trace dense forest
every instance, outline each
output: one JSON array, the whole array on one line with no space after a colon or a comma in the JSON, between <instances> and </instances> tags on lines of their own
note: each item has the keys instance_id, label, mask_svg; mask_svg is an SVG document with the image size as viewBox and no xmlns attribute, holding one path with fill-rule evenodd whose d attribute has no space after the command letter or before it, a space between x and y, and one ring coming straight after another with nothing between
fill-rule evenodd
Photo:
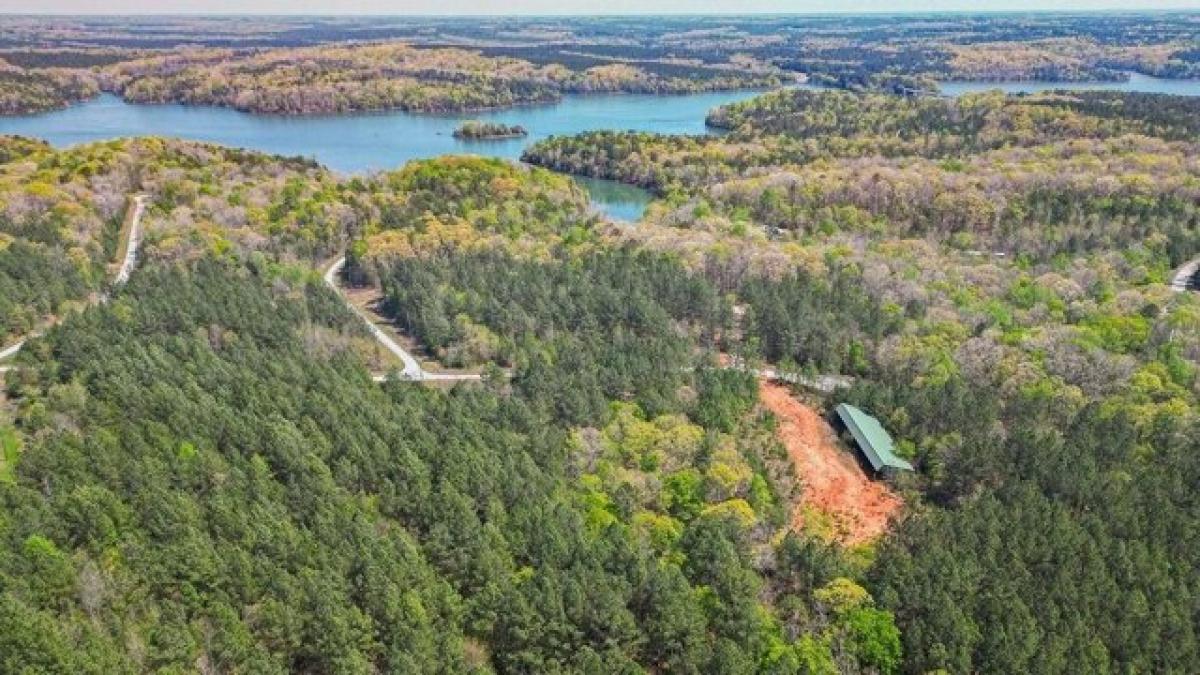
<instances>
[{"instance_id":1,"label":"dense forest","mask_svg":"<svg viewBox=\"0 0 1200 675\"><path fill-rule=\"evenodd\" d=\"M531 149L526 158L548 166L653 186L665 197L627 239L671 255L733 297L741 309L740 345L787 369L855 375L857 383L843 397L879 414L920 472L909 485L923 500L880 546L866 584L902 629L906 672L1188 672L1196 661L1197 501L1187 486L1196 479L1200 305L1194 293L1171 294L1163 284L1173 267L1200 253L1192 101L1162 96L1111 94L964 97L955 101L794 91L772 94L713 112L709 120L729 133L708 138L602 133L547 140Z\"/></svg>"},{"instance_id":2,"label":"dense forest","mask_svg":"<svg viewBox=\"0 0 1200 675\"><path fill-rule=\"evenodd\" d=\"M606 407L606 399L631 398L647 411L661 410L683 384L691 362L692 344L711 342L731 313L711 285L690 278L680 266L652 255L622 252L585 255L565 262L527 262L489 253L399 258L384 264L385 311L395 316L400 327L453 366L489 363L515 368L513 385L544 390L561 410L579 410L568 418L594 419ZM572 361L577 365L560 371L571 379L559 382L550 363Z\"/></svg>"},{"instance_id":3,"label":"dense forest","mask_svg":"<svg viewBox=\"0 0 1200 675\"><path fill-rule=\"evenodd\" d=\"M0 214L0 344L7 345L10 340L30 332L48 318L59 314L101 287L105 278L105 266L116 251L118 230L125 205L125 196L121 194L98 194L71 189L75 186L64 182L76 177L74 169L58 163L56 155L43 143L19 137L0 137L0 159L8 160L0 166L0 198L4 206Z\"/></svg>"},{"instance_id":4,"label":"dense forest","mask_svg":"<svg viewBox=\"0 0 1200 675\"><path fill-rule=\"evenodd\" d=\"M1200 255L1200 156L1195 99L1107 92L940 98L801 89L772 92L710 112L706 137L600 132L536 143L525 159L546 168L476 157L442 157L368 175L340 176L311 161L172 139L128 139L56 149L33 139L0 137L0 344L40 331L5 367L0 434L0 672L174 672L1193 673L1200 656L1200 295L1167 286L1176 267ZM339 111L408 99L373 96L377 76L439 82L424 102L459 106L477 78L492 78L499 97L556 96L585 80L626 81L628 63L584 76L540 58L390 45L287 47L244 51L221 46L93 64L129 95L163 100L207 96L238 107L239 86L282 111L304 111L303 78ZM753 374L757 367L847 382L833 394L797 385L791 393L818 416L845 401L876 414L916 472L880 479L904 504L883 536L851 547L793 515L807 495ZM1192 60L1140 38L1125 22L1014 26L998 18L989 43L965 35L930 60L981 74L1048 61L1043 50L1075 58L1061 77ZM346 254L342 292L378 298L378 312L434 361L483 372L481 381L442 387L372 377L393 365L321 273ZM551 169L645 185L659 196L636 226L605 222L576 182ZM687 19L663 19L671 30L627 57L670 60L688 42L736 50L763 35L754 27L689 34ZM138 269L125 287L107 281L131 195L148 197ZM914 26L864 22L875 39L889 30L915 42ZM1000 64L1008 41L1031 52ZM623 23L590 23L596 41ZM599 42L588 59L620 55ZM210 64L226 79L197 81ZM1161 45L1185 39L1163 27Z\"/></svg>"},{"instance_id":5,"label":"dense forest","mask_svg":"<svg viewBox=\"0 0 1200 675\"><path fill-rule=\"evenodd\" d=\"M12 477L1 482L0 558L0 654L5 667L112 673L165 668L268 672L433 672L470 670L620 672L649 668L688 672L831 672L837 665L889 672L900 662L899 635L892 620L851 577L855 569L827 544L787 535L766 575L763 558L779 532L782 480L773 438L753 411L754 383L739 372L696 371L693 400L659 387L651 413L632 401L563 409L558 382L577 385L580 368L603 372L606 335L580 332L571 344L598 346L544 361L508 392L489 387L440 392L398 383L378 388L354 359L333 348L348 318L314 281L287 282L280 268L203 260L180 267L160 262L142 270L111 304L73 317L38 343L8 391L20 401L15 421L27 441ZM639 319L611 317L602 302L581 305L572 316L635 334ZM627 363L631 377L662 373L663 363ZM599 290L600 278L580 289Z\"/></svg>"},{"instance_id":6,"label":"dense forest","mask_svg":"<svg viewBox=\"0 0 1200 675\"><path fill-rule=\"evenodd\" d=\"M997 92L977 93L950 99L794 89L778 91L712 110L706 120L709 126L727 133L719 136L676 136L636 132L600 131L551 138L533 145L523 154L526 161L576 174L612 179L646 187L664 195L676 189L716 183L774 167L820 166L819 160L852 160L877 157L946 160L951 169L975 153L1090 139L1100 140L1132 135L1149 136L1172 142L1194 141L1197 99L1164 95L1102 92L1068 92L1006 97Z\"/></svg>"}]
</instances>

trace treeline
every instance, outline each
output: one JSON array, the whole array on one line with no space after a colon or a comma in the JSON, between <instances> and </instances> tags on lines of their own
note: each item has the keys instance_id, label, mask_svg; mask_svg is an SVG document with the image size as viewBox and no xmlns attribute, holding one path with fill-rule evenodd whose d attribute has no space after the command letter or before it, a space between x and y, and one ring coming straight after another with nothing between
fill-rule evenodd
<instances>
[{"instance_id":1,"label":"treeline","mask_svg":"<svg viewBox=\"0 0 1200 675\"><path fill-rule=\"evenodd\" d=\"M429 112L444 112L552 101L559 95L551 83L528 64L519 61L487 59L463 50L419 50L400 44L382 45L315 47L250 52L218 49L173 53L117 64L101 72L104 85L131 101L155 103L173 102L225 106L251 112L279 114L326 114L389 109Z\"/></svg>"},{"instance_id":2,"label":"treeline","mask_svg":"<svg viewBox=\"0 0 1200 675\"><path fill-rule=\"evenodd\" d=\"M570 174L617 181L645 188L663 194L683 184L705 184L736 176L736 171L719 160L720 146L716 140L703 137L677 136L639 132L593 131L571 136L555 136L533 144L523 151L522 161ZM704 152L711 147L715 152Z\"/></svg>"},{"instance_id":3,"label":"treeline","mask_svg":"<svg viewBox=\"0 0 1200 675\"><path fill-rule=\"evenodd\" d=\"M711 78L683 77L646 71L635 64L607 63L575 71L558 63L541 65L510 57L492 57L461 49L418 49L398 42L252 51L220 49L179 51L118 63L99 72L104 86L132 101L154 103L172 102L226 106L249 112L280 114L325 114L380 110L400 110L420 112L454 112L558 101L564 93L681 93L779 84L778 78L770 75L744 75L732 70Z\"/></svg>"},{"instance_id":4,"label":"treeline","mask_svg":"<svg viewBox=\"0 0 1200 675\"><path fill-rule=\"evenodd\" d=\"M77 102L93 97L99 93L97 82L89 73L65 69L43 69L29 70L7 65L0 59L0 115L26 115L60 109Z\"/></svg>"},{"instance_id":5,"label":"treeline","mask_svg":"<svg viewBox=\"0 0 1200 675\"><path fill-rule=\"evenodd\" d=\"M664 83L673 83L674 93L685 93L682 88L689 85L694 91L702 91L708 88L729 88L733 82L741 82L748 86L768 86L779 83L781 74L762 73L756 80L743 73L733 73L727 60L730 54L699 50L682 51L674 48L626 44L612 45L594 44L578 45L546 44L533 46L484 46L478 51L487 56L505 56L518 58L542 65L558 64L575 71L583 71L591 68L616 64L627 64L658 78ZM686 53L686 61L679 57Z\"/></svg>"},{"instance_id":6,"label":"treeline","mask_svg":"<svg viewBox=\"0 0 1200 675\"><path fill-rule=\"evenodd\" d=\"M299 114L375 109L450 110L551 99L563 93L605 91L676 93L777 85L800 78L838 88L909 94L936 92L937 80L1117 81L1131 71L1169 78L1196 78L1195 31L1186 17L1140 13L1101 16L943 16L935 25L920 17L720 17L686 17L672 22L586 18L548 21L538 18L461 20L429 18L397 23L374 17L368 22L272 18L254 25L220 19L153 21L119 25L109 22L68 23L28 18L0 42L15 63L107 69L123 60L143 59L151 48L176 58L177 69L155 67L129 95L138 99L217 103L254 111ZM333 51L347 46L364 53L399 39L437 57L417 66L408 55L377 63L357 56L333 56ZM220 47L230 50L230 60L244 63L212 79L194 65ZM490 73L456 63L462 44L493 65ZM248 75L232 98L227 86L241 78L230 73L240 68ZM514 63L528 64L536 73L510 72ZM283 87L295 67L294 96ZM124 90L125 71L113 81L115 90Z\"/></svg>"},{"instance_id":7,"label":"treeline","mask_svg":"<svg viewBox=\"0 0 1200 675\"><path fill-rule=\"evenodd\" d=\"M65 48L61 49L43 48L39 49L5 50L0 51L0 60L16 67L27 69L62 68L83 69L108 65L136 57L138 53L120 49L79 49Z\"/></svg>"},{"instance_id":8,"label":"treeline","mask_svg":"<svg viewBox=\"0 0 1200 675\"><path fill-rule=\"evenodd\" d=\"M778 135L792 137L829 136L842 139L871 138L882 144L881 154L918 154L929 157L999 148L1014 144L1029 145L1080 137L1106 137L1135 133L1171 140L1189 140L1188 134L1195 124L1195 98L1137 92L1067 91L1011 96L993 92L981 92L953 98L905 97L796 89L776 92L715 108L705 120L711 127L738 132L734 137L743 138Z\"/></svg>"},{"instance_id":9,"label":"treeline","mask_svg":"<svg viewBox=\"0 0 1200 675\"><path fill-rule=\"evenodd\" d=\"M693 398L664 394L654 416L625 403L590 410L595 428L572 429L574 413L557 405L561 390L517 383L508 394L491 385L441 392L398 382L379 388L347 353L314 351L312 335L354 324L315 278L297 285L267 268L204 260L187 270L155 263L141 270L112 302L67 320L22 356L27 367L8 382L24 444L11 479L0 481L5 526L0 527L0 660L6 667L104 673L196 667L254 672L757 672L831 672L840 667L894 673L901 657L896 625L850 577L855 569L833 548L794 536L776 538L787 488L772 434L752 412L755 386L745 374L699 371ZM548 382L607 369L608 365L563 353L540 360ZM617 329L636 316L607 323L582 298L570 322ZM603 334L574 331L597 343Z\"/></svg>"},{"instance_id":10,"label":"treeline","mask_svg":"<svg viewBox=\"0 0 1200 675\"><path fill-rule=\"evenodd\" d=\"M665 220L680 223L696 216L720 216L736 226L752 223L769 231L828 236L843 231L875 235L930 236L965 250L985 249L1041 259L1102 249L1114 250L1165 235L1172 265L1189 258L1199 247L1191 140L1196 106L1177 97L1112 95L1012 97L984 94L944 100L795 90L769 94L713 110L708 123L730 132L719 138L602 132L547 139L526 150L525 161L583 175L619 180L656 190L672 207Z\"/></svg>"},{"instance_id":11,"label":"treeline","mask_svg":"<svg viewBox=\"0 0 1200 675\"><path fill-rule=\"evenodd\" d=\"M51 147L48 143L40 139L14 135L0 135L0 164L5 164L12 161L30 156L36 153L50 151Z\"/></svg>"},{"instance_id":12,"label":"treeline","mask_svg":"<svg viewBox=\"0 0 1200 675\"><path fill-rule=\"evenodd\" d=\"M1080 91L1061 95L1036 97L1031 103L1047 106L1069 108L1085 115L1106 119L1114 119L1141 123L1140 132L1168 140L1186 141L1195 139L1200 132L1200 97L1128 92Z\"/></svg>"},{"instance_id":13,"label":"treeline","mask_svg":"<svg viewBox=\"0 0 1200 675\"><path fill-rule=\"evenodd\" d=\"M449 156L426 161L412 162L399 170L378 175L365 186L380 198L380 223L384 229L420 229L418 221L428 216L449 220L457 219L468 222L475 228L516 236L522 234L544 235L564 231L586 219L588 206L585 192L567 178L541 169L529 169L501 159ZM358 184L352 180L349 189L354 192Z\"/></svg>"},{"instance_id":14,"label":"treeline","mask_svg":"<svg viewBox=\"0 0 1200 675\"><path fill-rule=\"evenodd\" d=\"M805 164L823 159L882 156L893 158L916 156L933 159L960 158L968 154L1017 146L1032 146L1084 138L1104 139L1131 134L1149 135L1171 141L1190 141L1195 118L1194 105L1187 97L1106 92L1056 93L1007 97L997 92L973 94L951 99L793 89L770 93L713 109L706 119L709 126L730 132L722 137L698 137L603 131L546 139L527 148L523 160L575 174L618 180L666 193L727 180L744 172L772 167Z\"/></svg>"},{"instance_id":15,"label":"treeline","mask_svg":"<svg viewBox=\"0 0 1200 675\"><path fill-rule=\"evenodd\" d=\"M850 90L872 90L889 91L896 83L903 82L910 87L909 93L935 90L936 84L932 78L949 75L949 55L944 50L924 45L912 45L905 48L886 50L870 44L814 46L797 55L780 48L774 53L781 68L805 74L810 83Z\"/></svg>"}]
</instances>

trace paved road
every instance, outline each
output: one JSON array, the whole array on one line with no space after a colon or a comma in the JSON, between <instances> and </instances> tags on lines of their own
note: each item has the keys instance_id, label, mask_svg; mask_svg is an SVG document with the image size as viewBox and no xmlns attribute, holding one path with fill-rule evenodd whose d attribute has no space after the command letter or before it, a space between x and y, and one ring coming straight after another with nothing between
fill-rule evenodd
<instances>
[{"instance_id":1,"label":"paved road","mask_svg":"<svg viewBox=\"0 0 1200 675\"><path fill-rule=\"evenodd\" d=\"M1195 289L1191 288L1190 284L1200 271L1200 257L1184 265L1177 270L1170 285L1173 291L1178 292L1182 292Z\"/></svg>"},{"instance_id":2,"label":"paved road","mask_svg":"<svg viewBox=\"0 0 1200 675\"><path fill-rule=\"evenodd\" d=\"M344 296L337 282L337 277L345 264L345 258L343 257L333 262L324 274L324 282L341 297L348 308L367 325L375 339L399 359L403 365L400 375L402 379L414 381L477 381L481 379L480 374L468 373L451 373L427 371L420 365L419 361L406 350ZM380 381L387 380L386 376L376 375L373 379Z\"/></svg>"},{"instance_id":3,"label":"paved road","mask_svg":"<svg viewBox=\"0 0 1200 675\"><path fill-rule=\"evenodd\" d=\"M134 199L130 216L131 222L125 256L114 279L114 285L122 285L127 282L136 264L138 250L141 243L141 220L144 213L147 195L136 195ZM11 345L0 350L0 360L8 358L19 352L29 338L37 336L39 332L34 332ZM13 370L11 366L0 366L0 374ZM108 295L104 293L101 297L101 302L107 301Z\"/></svg>"}]
</instances>

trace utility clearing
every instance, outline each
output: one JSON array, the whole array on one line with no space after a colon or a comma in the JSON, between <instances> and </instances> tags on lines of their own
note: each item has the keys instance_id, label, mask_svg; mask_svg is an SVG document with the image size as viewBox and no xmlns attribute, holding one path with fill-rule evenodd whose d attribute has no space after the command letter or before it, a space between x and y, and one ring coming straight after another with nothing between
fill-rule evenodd
<instances>
[{"instance_id":1,"label":"utility clearing","mask_svg":"<svg viewBox=\"0 0 1200 675\"><path fill-rule=\"evenodd\" d=\"M760 400L779 419L778 434L786 449L803 488L800 502L794 506L792 528L798 530L808 525L809 529L824 532L842 544L852 546L873 540L885 532L891 520L900 510L903 501L883 483L873 480L867 475L851 453L842 447L833 428L815 411L794 398L786 387L760 379ZM813 522L813 518L826 522Z\"/></svg>"}]
</instances>

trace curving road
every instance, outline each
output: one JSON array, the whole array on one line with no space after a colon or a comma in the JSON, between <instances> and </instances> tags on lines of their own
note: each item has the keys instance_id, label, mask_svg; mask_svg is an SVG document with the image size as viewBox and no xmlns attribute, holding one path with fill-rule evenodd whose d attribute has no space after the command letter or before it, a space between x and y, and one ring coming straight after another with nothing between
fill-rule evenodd
<instances>
[{"instance_id":1,"label":"curving road","mask_svg":"<svg viewBox=\"0 0 1200 675\"><path fill-rule=\"evenodd\" d=\"M324 282L341 297L345 305L366 324L376 340L399 359L403 365L400 374L402 379L412 381L479 381L482 375L471 373L451 373L426 371L420 364L418 360L391 337L347 298L342 293L336 278L346 263L345 257L341 257L333 262L324 274ZM373 377L377 381L387 380L386 376L377 375Z\"/></svg>"},{"instance_id":2,"label":"curving road","mask_svg":"<svg viewBox=\"0 0 1200 675\"><path fill-rule=\"evenodd\" d=\"M135 195L128 217L130 222L125 254L114 278L114 285L119 286L127 282L136 264L138 250L141 243L141 221L144 214L147 196L143 194ZM6 359L17 354L29 338L38 336L39 332L33 332L11 345L0 350L0 360ZM11 370L12 366L0 366L0 374ZM108 294L101 294L100 302L107 302Z\"/></svg>"},{"instance_id":3,"label":"curving road","mask_svg":"<svg viewBox=\"0 0 1200 675\"><path fill-rule=\"evenodd\" d=\"M341 297L345 305L358 317L365 322L375 339L399 359L403 365L400 375L403 379L413 381L477 381L481 379L480 374L432 372L423 369L417 359L406 350L349 300L341 291L336 279L346 263L345 256L334 261L327 269L324 275L324 282ZM800 385L819 392L829 394L853 384L853 378L840 375L822 375L811 377L793 373L780 372L773 368L751 369L742 364L730 363L726 367L749 372L760 378ZM384 375L373 375L375 382L385 381L388 377Z\"/></svg>"},{"instance_id":4,"label":"curving road","mask_svg":"<svg viewBox=\"0 0 1200 675\"><path fill-rule=\"evenodd\" d=\"M1191 285L1200 281L1197 277L1200 272L1200 257L1180 267L1176 272L1170 285L1172 290L1176 292L1182 292L1190 290L1198 290Z\"/></svg>"}]
</instances>

